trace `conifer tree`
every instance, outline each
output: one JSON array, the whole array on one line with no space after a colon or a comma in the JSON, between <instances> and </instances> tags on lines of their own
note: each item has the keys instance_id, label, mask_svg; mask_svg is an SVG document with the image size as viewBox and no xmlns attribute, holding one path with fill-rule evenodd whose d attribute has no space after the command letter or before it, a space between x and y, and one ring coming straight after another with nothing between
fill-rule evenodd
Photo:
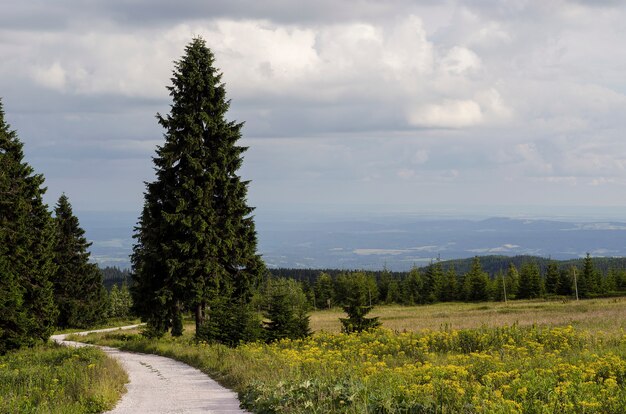
<instances>
[{"instance_id":1,"label":"conifer tree","mask_svg":"<svg viewBox=\"0 0 626 414\"><path fill-rule=\"evenodd\" d=\"M58 325L64 328L69 327L84 328L89 327L103 320L106 315L107 295L102 280L101 272L95 264L89 262L90 256L88 249L91 245L84 236L84 231L80 226L78 218L73 214L72 207L67 196L63 194L59 199L55 208L55 224L56 232L54 254L54 262L56 266L56 271L53 278L55 300L59 309Z\"/></svg>"},{"instance_id":2,"label":"conifer tree","mask_svg":"<svg viewBox=\"0 0 626 414\"><path fill-rule=\"evenodd\" d=\"M35 173L32 167L24 161L23 146L16 134L5 121L3 108L0 100L0 254L5 260L7 283L5 289L12 293L10 302L22 308L25 319L19 329L24 332L14 337L19 337L19 345L31 345L39 341L48 339L54 329L57 311L53 298L52 286L50 279L54 272L53 255L54 228L50 214L42 198L46 190L43 176ZM19 285L18 291L21 291L21 298L14 288L15 284Z\"/></svg>"},{"instance_id":3,"label":"conifer tree","mask_svg":"<svg viewBox=\"0 0 626 414\"><path fill-rule=\"evenodd\" d=\"M509 293L511 297L516 297L518 292L519 286L519 273L516 267L513 262L510 262L508 270L507 268L506 276L507 296Z\"/></svg>"},{"instance_id":4,"label":"conifer tree","mask_svg":"<svg viewBox=\"0 0 626 414\"><path fill-rule=\"evenodd\" d=\"M439 299L444 302L457 300L458 296L458 279L456 271L452 265L445 273L444 278L444 282L442 286Z\"/></svg>"},{"instance_id":5,"label":"conifer tree","mask_svg":"<svg viewBox=\"0 0 626 414\"><path fill-rule=\"evenodd\" d=\"M300 284L292 279L269 279L266 295L267 296L266 317L269 321L264 323L266 332L266 338L269 342L285 338L296 339L303 338L310 335L309 318L307 311L308 306L306 297Z\"/></svg>"},{"instance_id":6,"label":"conifer tree","mask_svg":"<svg viewBox=\"0 0 626 414\"><path fill-rule=\"evenodd\" d=\"M573 266L568 269L567 268L561 269L559 276L559 282L557 292L558 295L568 296L573 293L573 279L572 275L576 270Z\"/></svg>"},{"instance_id":7,"label":"conifer tree","mask_svg":"<svg viewBox=\"0 0 626 414\"><path fill-rule=\"evenodd\" d=\"M527 262L522 265L520 272L520 278L517 299L527 299L540 297L542 293L542 281L538 265L534 262Z\"/></svg>"},{"instance_id":8,"label":"conifer tree","mask_svg":"<svg viewBox=\"0 0 626 414\"><path fill-rule=\"evenodd\" d=\"M545 289L547 294L558 294L560 280L561 278L560 272L558 266L556 262L550 262L547 268L545 282Z\"/></svg>"},{"instance_id":9,"label":"conifer tree","mask_svg":"<svg viewBox=\"0 0 626 414\"><path fill-rule=\"evenodd\" d=\"M248 183L236 174L242 164L245 147L236 145L241 136L242 124L226 120L226 114L230 106L220 72L214 67L214 56L201 38L195 38L187 46L181 59L176 62L169 90L173 102L168 116L157 115L159 123L165 130L165 143L157 149L154 159L156 180L147 184L144 206L135 234L136 242L132 256L133 272L132 290L135 310L149 324L151 332L158 335L175 326L172 334L181 335L180 313L186 309L194 310L197 332L208 332L205 339L224 338L221 332L239 332L237 327L248 326L250 312L243 312L234 319L226 318L219 309L243 309L248 307L253 287L263 275L264 265L256 251L257 243L252 211L246 201ZM201 329L204 323L210 323L210 329Z\"/></svg>"},{"instance_id":10,"label":"conifer tree","mask_svg":"<svg viewBox=\"0 0 626 414\"><path fill-rule=\"evenodd\" d=\"M423 278L419 269L417 266L413 266L409 273L402 283L402 287L403 303L407 305L421 304L425 303L425 297L423 294L424 283Z\"/></svg>"},{"instance_id":11,"label":"conifer tree","mask_svg":"<svg viewBox=\"0 0 626 414\"><path fill-rule=\"evenodd\" d=\"M465 299L469 301L483 301L488 300L489 286L489 277L486 272L484 272L480 263L480 260L477 255L473 260L470 270L464 277L464 285Z\"/></svg>"},{"instance_id":12,"label":"conifer tree","mask_svg":"<svg viewBox=\"0 0 626 414\"><path fill-rule=\"evenodd\" d=\"M335 294L334 290L333 281L330 275L326 273L322 272L317 278L314 288L316 302L315 305L318 308L329 308L332 306Z\"/></svg>"},{"instance_id":13,"label":"conifer tree","mask_svg":"<svg viewBox=\"0 0 626 414\"><path fill-rule=\"evenodd\" d=\"M442 265L440 259L438 259L432 263L427 269L424 276L424 291L425 299L427 303L432 303L437 301L441 293L444 277L444 273Z\"/></svg>"},{"instance_id":14,"label":"conifer tree","mask_svg":"<svg viewBox=\"0 0 626 414\"><path fill-rule=\"evenodd\" d=\"M381 325L377 317L371 318L364 317L372 310L370 294L368 287L369 282L367 275L361 272L357 272L350 275L347 288L347 296L344 301L343 306L343 310L348 314L348 318L340 318L342 325L342 331L347 333L356 332L360 332L375 328Z\"/></svg>"},{"instance_id":15,"label":"conifer tree","mask_svg":"<svg viewBox=\"0 0 626 414\"><path fill-rule=\"evenodd\" d=\"M583 267L577 279L579 297L584 298L589 297L593 292L594 294L597 290L596 270L594 266L593 260L588 252L583 260Z\"/></svg>"},{"instance_id":16,"label":"conifer tree","mask_svg":"<svg viewBox=\"0 0 626 414\"><path fill-rule=\"evenodd\" d=\"M0 356L12 349L16 349L22 346L28 340L25 329L27 322L27 316L23 301L23 291L18 282L17 278L10 268L8 261L4 255L0 253L0 316Z\"/></svg>"}]
</instances>

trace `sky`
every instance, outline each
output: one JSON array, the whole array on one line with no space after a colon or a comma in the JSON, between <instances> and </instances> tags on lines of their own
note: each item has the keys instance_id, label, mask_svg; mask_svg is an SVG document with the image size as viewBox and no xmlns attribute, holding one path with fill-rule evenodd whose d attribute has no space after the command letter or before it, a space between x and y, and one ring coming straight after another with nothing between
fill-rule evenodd
<instances>
[{"instance_id":1,"label":"sky","mask_svg":"<svg viewBox=\"0 0 626 414\"><path fill-rule=\"evenodd\" d=\"M169 112L170 98L167 91L174 63L194 36L202 36L214 53L231 101L230 120L245 121L242 144L249 146L240 175L251 181L248 202L260 211L278 208L412 210L433 206L467 208L519 206L527 208L584 206L595 208L626 206L626 24L626 7L622 1L524 0L497 1L321 0L312 1L276 0L151 1L0 0L0 93L8 121L24 143L27 161L46 177L49 205L64 191L77 211L140 211L146 181L153 180L152 157L164 138L154 115Z\"/></svg>"}]
</instances>

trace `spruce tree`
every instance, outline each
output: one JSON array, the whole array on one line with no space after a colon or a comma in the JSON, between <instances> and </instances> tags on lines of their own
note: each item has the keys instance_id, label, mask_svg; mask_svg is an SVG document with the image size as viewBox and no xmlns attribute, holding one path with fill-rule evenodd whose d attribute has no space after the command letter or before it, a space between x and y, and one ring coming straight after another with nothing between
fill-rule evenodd
<instances>
[{"instance_id":1,"label":"spruce tree","mask_svg":"<svg viewBox=\"0 0 626 414\"><path fill-rule=\"evenodd\" d=\"M69 327L82 328L89 327L103 320L106 315L107 295L102 280L101 272L95 264L89 262L90 256L88 249L91 245L84 236L84 231L80 226L78 218L73 214L72 207L67 196L63 194L59 199L55 208L55 216L54 220L56 232L54 254L54 262L56 266L56 271L53 278L55 300L59 309L58 326L65 328Z\"/></svg>"},{"instance_id":2,"label":"spruce tree","mask_svg":"<svg viewBox=\"0 0 626 414\"><path fill-rule=\"evenodd\" d=\"M483 301L488 300L489 288L489 276L483 271L478 255L473 260L470 270L464 277L464 285L465 299L469 301Z\"/></svg>"},{"instance_id":3,"label":"spruce tree","mask_svg":"<svg viewBox=\"0 0 626 414\"><path fill-rule=\"evenodd\" d=\"M333 281L330 275L323 272L319 274L319 275L314 286L315 298L316 301L315 306L318 308L329 308L332 306L335 294L335 290L333 285Z\"/></svg>"},{"instance_id":4,"label":"spruce tree","mask_svg":"<svg viewBox=\"0 0 626 414\"><path fill-rule=\"evenodd\" d=\"M403 280L402 287L403 304L410 305L421 304L425 303L425 298L423 294L424 286L423 278L418 267L414 265L405 279Z\"/></svg>"},{"instance_id":5,"label":"spruce tree","mask_svg":"<svg viewBox=\"0 0 626 414\"><path fill-rule=\"evenodd\" d=\"M237 327L248 325L250 314L245 311L234 320L227 319L219 309L244 309L250 300L252 288L263 275L264 265L256 251L257 243L252 211L246 201L248 181L243 181L236 173L242 164L245 147L236 145L241 136L242 124L226 120L226 114L230 106L220 72L214 67L214 56L201 38L195 38L186 48L183 57L176 62L169 90L172 101L170 113L165 117L157 114L158 121L165 130L165 143L157 149L154 159L156 180L147 184L144 206L135 234L136 242L132 256L133 274L132 290L135 310L149 325L152 333L159 335L172 327L186 308L195 313L197 333L207 321L211 326L205 339L224 338L219 332L236 332ZM179 324L175 324L174 335L182 334Z\"/></svg>"},{"instance_id":6,"label":"spruce tree","mask_svg":"<svg viewBox=\"0 0 626 414\"><path fill-rule=\"evenodd\" d=\"M6 267L3 277L7 279L5 289L12 293L10 302L22 308L25 319L19 329L22 333L13 338L19 337L19 345L31 345L39 341L46 341L53 331L56 320L57 311L53 298L52 286L50 279L54 272L53 255L54 228L50 214L42 198L46 190L43 176L35 173L32 167L24 161L23 145L15 133L5 121L3 108L0 100L0 256L4 257ZM19 285L17 292L12 286Z\"/></svg>"},{"instance_id":7,"label":"spruce tree","mask_svg":"<svg viewBox=\"0 0 626 414\"><path fill-rule=\"evenodd\" d=\"M540 297L543 289L539 266L534 262L527 262L522 265L520 272L520 278L517 299L528 299Z\"/></svg>"},{"instance_id":8,"label":"spruce tree","mask_svg":"<svg viewBox=\"0 0 626 414\"><path fill-rule=\"evenodd\" d=\"M361 272L357 272L350 275L347 288L347 295L343 303L343 310L348 314L348 318L339 318L342 325L342 331L347 333L356 332L360 332L375 328L381 325L377 317L369 318L364 317L372 310L369 283L368 276Z\"/></svg>"},{"instance_id":9,"label":"spruce tree","mask_svg":"<svg viewBox=\"0 0 626 414\"><path fill-rule=\"evenodd\" d=\"M307 300L300 284L292 279L284 279L269 279L266 291L266 310L265 315L268 320L265 324L266 338L269 342L286 338L295 339L303 338L310 335L308 308Z\"/></svg>"},{"instance_id":10,"label":"spruce tree","mask_svg":"<svg viewBox=\"0 0 626 414\"><path fill-rule=\"evenodd\" d=\"M550 262L547 268L545 282L545 289L547 294L558 294L561 276L556 262Z\"/></svg>"},{"instance_id":11,"label":"spruce tree","mask_svg":"<svg viewBox=\"0 0 626 414\"><path fill-rule=\"evenodd\" d=\"M22 346L26 342L28 342L27 333L25 329L27 324L27 316L23 301L23 290L19 284L16 276L12 271L5 256L0 253L0 316L0 356L12 349L16 349Z\"/></svg>"},{"instance_id":12,"label":"spruce tree","mask_svg":"<svg viewBox=\"0 0 626 414\"><path fill-rule=\"evenodd\" d=\"M588 252L583 260L583 267L577 278L578 291L579 297L584 298L588 297L597 291L597 283L596 270L594 266L593 260Z\"/></svg>"}]
</instances>

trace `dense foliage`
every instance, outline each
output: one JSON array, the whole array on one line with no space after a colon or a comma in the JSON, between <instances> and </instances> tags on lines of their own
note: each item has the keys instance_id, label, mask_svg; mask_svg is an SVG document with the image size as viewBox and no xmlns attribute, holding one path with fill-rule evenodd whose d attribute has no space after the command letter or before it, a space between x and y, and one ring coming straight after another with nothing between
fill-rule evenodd
<instances>
[{"instance_id":1,"label":"dense foliage","mask_svg":"<svg viewBox=\"0 0 626 414\"><path fill-rule=\"evenodd\" d=\"M54 226L50 213L42 199L45 190L43 176L34 172L32 167L24 161L23 146L16 134L5 121L3 108L0 101L0 310L2 314L0 321L0 354L14 348L47 340L54 328L57 316L57 310L54 300L51 279L56 269L53 262Z\"/></svg>"},{"instance_id":2,"label":"dense foliage","mask_svg":"<svg viewBox=\"0 0 626 414\"><path fill-rule=\"evenodd\" d=\"M347 280L360 277L361 272L367 277L359 279L368 293L368 304L397 304L408 305L458 301L472 302L494 300L499 301L547 297L575 298L576 287L580 298L626 295L626 267L617 267L620 262L587 256L584 260L559 262L526 255L522 261L518 258L490 257L476 257L465 261L469 264L460 267L467 270L460 274L452 264L460 261L435 262L423 268L414 267L410 272L373 271L369 272L326 269L322 270L302 269L279 269L269 270L272 274L299 280L312 307L322 309L334 306L343 306L348 298ZM483 267L483 261L489 263L494 272L490 273ZM616 267L607 267L606 263L611 263Z\"/></svg>"},{"instance_id":3,"label":"dense foliage","mask_svg":"<svg viewBox=\"0 0 626 414\"><path fill-rule=\"evenodd\" d=\"M77 328L85 328L102 321L106 315L107 301L107 295L102 280L101 273L96 264L90 263L89 243L84 236L84 230L80 227L78 218L73 214L72 207L67 197L64 193L59 199L55 209L55 216L54 220L56 233L54 249L54 262L56 270L53 276L54 292L55 301L59 309L58 326L62 328L72 327Z\"/></svg>"},{"instance_id":4,"label":"dense foliage","mask_svg":"<svg viewBox=\"0 0 626 414\"><path fill-rule=\"evenodd\" d=\"M236 174L243 161L242 155L246 148L236 145L241 136L242 124L226 120L229 103L220 73L214 66L214 56L203 40L197 37L186 47L184 56L176 63L169 89L172 102L170 113L165 117L158 115L159 124L165 129L165 143L158 148L154 160L157 180L147 184L144 206L135 236L136 243L132 257L133 275L132 293L136 311L149 324L151 334L158 336L170 329L175 336L182 333L182 311L192 310L195 316L197 333L202 339L236 343L254 336L260 325L249 305L253 287L261 276L264 266L256 250L256 234L251 208L246 204L247 184Z\"/></svg>"}]
</instances>

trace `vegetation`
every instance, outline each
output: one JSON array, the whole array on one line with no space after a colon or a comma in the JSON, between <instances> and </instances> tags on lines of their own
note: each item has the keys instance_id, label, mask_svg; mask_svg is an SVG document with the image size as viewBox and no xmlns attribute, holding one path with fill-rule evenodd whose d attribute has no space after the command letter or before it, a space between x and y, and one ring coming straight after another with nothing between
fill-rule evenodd
<instances>
[{"instance_id":1,"label":"vegetation","mask_svg":"<svg viewBox=\"0 0 626 414\"><path fill-rule=\"evenodd\" d=\"M114 285L118 285L118 289L124 283L130 283L131 279L131 275L129 269L121 269L117 267L106 266L106 267L100 269L102 276L104 285L107 290L111 290Z\"/></svg>"},{"instance_id":2,"label":"vegetation","mask_svg":"<svg viewBox=\"0 0 626 414\"><path fill-rule=\"evenodd\" d=\"M381 307L380 313L391 312L380 319L384 326L401 318L404 312L421 312L414 328L435 325L441 312L465 314L478 327L462 329L443 328L401 332L384 329L354 334L318 332L308 339L283 340L269 344L257 343L245 344L233 349L217 344L197 343L191 334L178 339L167 336L159 340L147 339L138 334L114 333L91 336L86 339L137 351L156 353L182 360L203 370L237 391L244 406L256 413L376 412L397 413L467 413L474 412L497 413L528 413L549 412L572 413L622 413L626 408L626 338L623 334L623 326L606 320L604 325L597 325L593 309L605 310L613 308L619 314L624 312L626 301L603 300L562 303L519 301L511 306L518 312L510 314L499 313L500 318L491 319L492 307L507 308L504 304L481 306L469 304L438 304L418 307ZM551 306L561 306L563 314L581 314L580 328L571 327L566 318L554 317ZM547 313L557 325L534 326L538 316ZM493 326L480 325L480 320L496 322ZM329 311L323 311L312 314L313 326L318 315ZM520 323L509 324L512 314ZM587 304L587 313L579 308ZM595 331L586 331L585 327L594 327Z\"/></svg>"},{"instance_id":3,"label":"vegetation","mask_svg":"<svg viewBox=\"0 0 626 414\"><path fill-rule=\"evenodd\" d=\"M64 193L59 199L55 209L55 224L56 234L54 248L54 262L56 270L52 279L54 286L54 296L59 312L57 325L61 328L73 327L78 328L86 328L103 321L106 315L107 296L98 267L94 264L89 262L90 254L87 249L91 245L84 236L84 230L80 227L78 219L72 212L72 207L67 197Z\"/></svg>"},{"instance_id":4,"label":"vegetation","mask_svg":"<svg viewBox=\"0 0 626 414\"><path fill-rule=\"evenodd\" d=\"M2 314L0 321L0 355L11 349L26 345L32 345L47 340L53 331L57 316L57 310L54 300L51 280L56 270L53 262L54 226L50 213L41 198L45 192L43 175L35 174L30 165L24 161L23 146L16 134L5 121L2 103L0 102L0 307Z\"/></svg>"},{"instance_id":5,"label":"vegetation","mask_svg":"<svg viewBox=\"0 0 626 414\"><path fill-rule=\"evenodd\" d=\"M529 256L508 258L496 256L478 257L464 261L436 261L424 268L415 267L408 272L373 271L365 272L366 277L361 281L367 285L369 303L374 304L393 304L410 305L442 302L465 301L469 302L504 301L514 299L553 298L574 299L577 287L581 298L626 296L626 262L601 258L591 258L588 254L585 259L575 262L569 261L561 262ZM330 308L346 303L347 298L346 281L352 278L358 278L363 271L295 269L272 269L271 274L295 279L301 283L312 307L316 309ZM491 273L484 269L483 262L488 264L487 268L498 269ZM459 268L466 269L465 273L458 272L453 264L460 264Z\"/></svg>"},{"instance_id":6,"label":"vegetation","mask_svg":"<svg viewBox=\"0 0 626 414\"><path fill-rule=\"evenodd\" d=\"M88 347L75 349L49 344L10 352L0 358L0 413L98 413L112 408L119 398L128 379L126 374L118 363L96 348Z\"/></svg>"},{"instance_id":7,"label":"vegetation","mask_svg":"<svg viewBox=\"0 0 626 414\"><path fill-rule=\"evenodd\" d=\"M287 338L298 339L309 336L311 333L309 326L309 317L307 313L309 307L305 296L300 285L293 280L281 278L274 279L270 278L266 283L262 299L265 303L265 316L267 320L264 324L265 330L265 338L269 342Z\"/></svg>"},{"instance_id":8,"label":"vegetation","mask_svg":"<svg viewBox=\"0 0 626 414\"><path fill-rule=\"evenodd\" d=\"M343 309L347 314L348 318L339 318L342 325L342 331L347 333L356 332L361 332L373 329L381 325L377 317L371 318L364 317L373 309L371 299L372 293L368 286L367 276L361 272L353 275L344 282L345 296L345 301L343 305Z\"/></svg>"},{"instance_id":9,"label":"vegetation","mask_svg":"<svg viewBox=\"0 0 626 414\"><path fill-rule=\"evenodd\" d=\"M198 334L205 339L231 343L252 339L260 332L260 322L249 305L253 287L260 279L264 266L256 250L256 233L250 207L246 203L247 184L236 174L243 161L242 155L246 148L237 145L243 124L225 120L229 105L220 72L214 67L214 56L202 39L196 38L186 47L184 56L176 63L169 92L173 100L170 113L165 117L158 115L159 122L165 130L165 142L158 150L155 158L156 180L147 185L143 210L135 237L137 241L132 258L133 274L132 294L136 311L149 325L151 334L158 336L170 329L174 335L182 335L182 311L193 310Z\"/></svg>"}]
</instances>

